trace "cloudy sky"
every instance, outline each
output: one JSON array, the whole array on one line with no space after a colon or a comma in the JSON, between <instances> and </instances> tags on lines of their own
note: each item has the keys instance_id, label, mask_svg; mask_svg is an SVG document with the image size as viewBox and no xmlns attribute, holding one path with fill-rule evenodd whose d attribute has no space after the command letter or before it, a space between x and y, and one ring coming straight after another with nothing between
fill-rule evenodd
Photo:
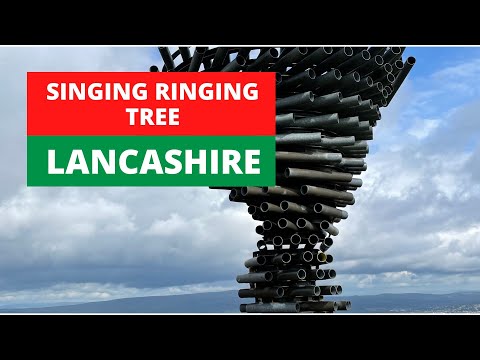
<instances>
[{"instance_id":1,"label":"cloudy sky","mask_svg":"<svg viewBox=\"0 0 480 360\"><path fill-rule=\"evenodd\" d=\"M123 297L215 291L239 288L234 281L236 274L245 272L243 262L256 247L255 222L246 213L246 205L229 203L226 192L201 188L27 188L25 184L26 152L26 71L146 71L151 64L162 65L156 48L58 47L14 48L2 47L0 51L0 212L0 305L104 300ZM463 290L480 290L480 148L478 140L480 132L480 48L427 48L409 47L404 54L416 56L417 63L378 124L367 161L368 169L362 176L365 185L355 192L356 204L347 208L350 217L338 225L340 231L331 250L338 275L335 282L343 286L345 295L393 292L417 292L442 293Z\"/></svg>"}]
</instances>

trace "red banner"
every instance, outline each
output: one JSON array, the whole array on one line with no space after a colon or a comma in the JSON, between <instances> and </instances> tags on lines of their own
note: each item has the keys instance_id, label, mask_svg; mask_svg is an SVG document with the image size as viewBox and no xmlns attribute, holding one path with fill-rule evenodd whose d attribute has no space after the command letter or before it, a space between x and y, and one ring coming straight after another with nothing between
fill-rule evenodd
<instances>
[{"instance_id":1,"label":"red banner","mask_svg":"<svg viewBox=\"0 0 480 360\"><path fill-rule=\"evenodd\" d=\"M275 73L224 72L183 73L107 72L35 72L27 74L27 135L189 135L200 136L204 135L223 136L275 135Z\"/></svg>"}]
</instances>

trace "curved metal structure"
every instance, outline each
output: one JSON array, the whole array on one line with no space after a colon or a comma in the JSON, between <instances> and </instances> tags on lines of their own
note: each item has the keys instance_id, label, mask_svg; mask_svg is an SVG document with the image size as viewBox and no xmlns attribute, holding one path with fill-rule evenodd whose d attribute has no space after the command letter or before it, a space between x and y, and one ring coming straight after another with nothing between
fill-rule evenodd
<instances>
[{"instance_id":1,"label":"curved metal structure","mask_svg":"<svg viewBox=\"0 0 480 360\"><path fill-rule=\"evenodd\" d=\"M158 48L164 63L161 71L272 71L277 73L276 135L277 187L261 187L221 188L230 190L229 200L246 203L253 219L259 221L256 231L261 238L252 257L245 261L246 273L237 276L237 282L246 284L248 288L239 290L239 298L252 298L253 302L240 305L240 312L331 312L351 309L350 301L333 300L342 293L342 286L333 284L337 273L331 267L333 238L339 234L336 224L349 216L344 208L355 203L353 192L362 186L362 179L355 177L367 169L365 159L369 151L368 141L373 139L374 130L381 118L380 108L388 105L414 65L415 57L401 58L405 47L335 47L255 48L180 48L172 54L166 46ZM159 71L158 67L152 66L149 71Z\"/></svg>"}]
</instances>

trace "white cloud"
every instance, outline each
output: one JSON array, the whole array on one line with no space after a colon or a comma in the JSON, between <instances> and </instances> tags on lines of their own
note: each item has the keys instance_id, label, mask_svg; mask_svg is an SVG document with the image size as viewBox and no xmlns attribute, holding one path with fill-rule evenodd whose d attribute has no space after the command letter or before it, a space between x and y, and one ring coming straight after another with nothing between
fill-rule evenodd
<instances>
[{"instance_id":1,"label":"white cloud","mask_svg":"<svg viewBox=\"0 0 480 360\"><path fill-rule=\"evenodd\" d=\"M413 126L408 130L408 134L409 134L415 137L419 140L420 140L424 139L430 135L432 131L436 129L440 124L440 120L438 119L422 119L414 122Z\"/></svg>"},{"instance_id":2,"label":"white cloud","mask_svg":"<svg viewBox=\"0 0 480 360\"><path fill-rule=\"evenodd\" d=\"M150 212L149 217L142 216L143 222L137 220L138 216L131 210L129 204L122 203L100 191L80 191L74 188L65 188L58 192L51 192L36 188L28 188L0 204L0 268L34 265L47 267L57 263L66 266L77 264L100 266L113 265L119 266L136 264L173 265L181 269L181 264L190 264L205 269L224 266L232 268L242 264L255 243L254 222L248 215L244 203L237 207L217 208L186 200L181 205L194 205L200 211L187 218L166 208L167 219L158 218L155 212ZM211 190L203 189L213 197L220 195ZM169 189L170 192L185 192L181 189Z\"/></svg>"},{"instance_id":3,"label":"white cloud","mask_svg":"<svg viewBox=\"0 0 480 360\"><path fill-rule=\"evenodd\" d=\"M30 231L33 238L42 237L44 232L52 234L54 238L75 237L83 238L108 234L131 232L135 231L134 215L128 213L128 209L124 206L100 197L83 197L74 189L62 190L57 197L50 197L38 189L24 188L15 196L3 202L0 206L0 237L12 238L18 236L21 232Z\"/></svg>"},{"instance_id":4,"label":"white cloud","mask_svg":"<svg viewBox=\"0 0 480 360\"><path fill-rule=\"evenodd\" d=\"M149 235L153 235L162 237L165 236L170 236L182 230L183 229L187 228L188 224L186 220L176 213L172 213L168 219L164 220L158 220L160 219L155 220L147 230L145 230L144 234Z\"/></svg>"},{"instance_id":5,"label":"white cloud","mask_svg":"<svg viewBox=\"0 0 480 360\"><path fill-rule=\"evenodd\" d=\"M473 77L480 76L480 59L476 58L468 61L464 62L444 68L432 74L432 78L439 80L454 80L458 82L461 81L469 80Z\"/></svg>"},{"instance_id":6,"label":"white cloud","mask_svg":"<svg viewBox=\"0 0 480 360\"><path fill-rule=\"evenodd\" d=\"M224 266L234 266L243 262L254 249L256 236L254 231L255 223L248 214L244 205L234 208L227 208L220 210L210 210L188 219L176 213L172 214L164 220L156 218L144 233L150 236L157 236L162 237L162 248L169 249L170 254L176 256L178 261L185 263L193 263L205 261L212 265L216 264Z\"/></svg>"},{"instance_id":7,"label":"white cloud","mask_svg":"<svg viewBox=\"0 0 480 360\"><path fill-rule=\"evenodd\" d=\"M433 73L429 78L430 82L438 88L436 90L449 96L476 96L479 92L478 82L480 79L480 58L476 57L471 59L451 65Z\"/></svg>"}]
</instances>

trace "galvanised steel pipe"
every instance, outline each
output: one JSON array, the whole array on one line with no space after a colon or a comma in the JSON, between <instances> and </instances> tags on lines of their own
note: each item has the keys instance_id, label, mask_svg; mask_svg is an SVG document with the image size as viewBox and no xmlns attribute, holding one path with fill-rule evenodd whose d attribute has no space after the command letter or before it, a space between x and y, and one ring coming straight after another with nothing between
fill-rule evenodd
<instances>
[{"instance_id":1,"label":"galvanised steel pipe","mask_svg":"<svg viewBox=\"0 0 480 360\"><path fill-rule=\"evenodd\" d=\"M254 196L264 196L264 193L262 192L262 188L258 187L243 187L240 189L240 193L243 197ZM341 161L340 164L343 164Z\"/></svg>"},{"instance_id":2,"label":"galvanised steel pipe","mask_svg":"<svg viewBox=\"0 0 480 360\"><path fill-rule=\"evenodd\" d=\"M320 249L322 252L326 252L332 245L333 247L333 239L329 237L328 237L324 239L320 245Z\"/></svg>"},{"instance_id":3,"label":"galvanised steel pipe","mask_svg":"<svg viewBox=\"0 0 480 360\"><path fill-rule=\"evenodd\" d=\"M171 71L174 70L175 66L172 56L168 47L158 47L158 49L160 53L167 71Z\"/></svg>"},{"instance_id":4,"label":"galvanised steel pipe","mask_svg":"<svg viewBox=\"0 0 480 360\"><path fill-rule=\"evenodd\" d=\"M246 59L243 56L239 55L234 59L234 60L229 63L222 69L220 70L223 72L234 72L239 71L244 68L246 63Z\"/></svg>"},{"instance_id":5,"label":"galvanised steel pipe","mask_svg":"<svg viewBox=\"0 0 480 360\"><path fill-rule=\"evenodd\" d=\"M379 55L383 55L387 49L387 47L370 47L368 50L372 56Z\"/></svg>"},{"instance_id":6,"label":"galvanised steel pipe","mask_svg":"<svg viewBox=\"0 0 480 360\"><path fill-rule=\"evenodd\" d=\"M282 83L277 86L277 92L283 92L288 90L292 90L301 85L307 85L314 82L316 78L316 74L314 70L309 68L304 71L290 77L282 78Z\"/></svg>"},{"instance_id":7,"label":"galvanised steel pipe","mask_svg":"<svg viewBox=\"0 0 480 360\"><path fill-rule=\"evenodd\" d=\"M320 94L322 95L328 94L333 92L327 89L336 90L335 85L342 77L341 72L337 69L333 69L325 74L318 77L318 73L314 81L310 85L314 90L321 89L325 90ZM310 84L306 84L307 87Z\"/></svg>"},{"instance_id":8,"label":"galvanised steel pipe","mask_svg":"<svg viewBox=\"0 0 480 360\"><path fill-rule=\"evenodd\" d=\"M181 55L182 59L184 62L190 59L191 57L190 51L188 47L179 47L179 51Z\"/></svg>"},{"instance_id":9,"label":"galvanised steel pipe","mask_svg":"<svg viewBox=\"0 0 480 360\"><path fill-rule=\"evenodd\" d=\"M257 313L298 313L300 310L300 303L296 302L289 303L281 302L272 302L268 303L263 303L241 304L240 307L240 312Z\"/></svg>"},{"instance_id":10,"label":"galvanised steel pipe","mask_svg":"<svg viewBox=\"0 0 480 360\"><path fill-rule=\"evenodd\" d=\"M280 298L284 296L285 292L284 288L280 287L265 287L267 288L251 289L240 289L238 292L238 296L241 298L250 298L254 297L259 298Z\"/></svg>"},{"instance_id":11,"label":"galvanised steel pipe","mask_svg":"<svg viewBox=\"0 0 480 360\"><path fill-rule=\"evenodd\" d=\"M257 58L254 62L247 66L246 71L257 71L261 70L263 71L267 69L270 63L275 61L279 57L279 53L277 49L273 48L271 48ZM283 85L283 80L282 83Z\"/></svg>"},{"instance_id":12,"label":"galvanised steel pipe","mask_svg":"<svg viewBox=\"0 0 480 360\"><path fill-rule=\"evenodd\" d=\"M288 69L287 74L295 74L304 70L314 65L319 64L326 59L333 53L333 49L330 47L320 47L307 55L289 70Z\"/></svg>"},{"instance_id":13,"label":"galvanised steel pipe","mask_svg":"<svg viewBox=\"0 0 480 360\"><path fill-rule=\"evenodd\" d=\"M276 151L276 158L278 161L305 162L331 163L339 163L342 159L342 153L331 153L309 152L298 152ZM325 140L322 139L322 143L325 144Z\"/></svg>"},{"instance_id":14,"label":"galvanised steel pipe","mask_svg":"<svg viewBox=\"0 0 480 360\"><path fill-rule=\"evenodd\" d=\"M277 115L276 118L276 125L277 129L279 128L286 127L290 126L294 124L296 118L294 113L288 113L286 114Z\"/></svg>"},{"instance_id":15,"label":"galvanised steel pipe","mask_svg":"<svg viewBox=\"0 0 480 360\"><path fill-rule=\"evenodd\" d=\"M258 240L257 243L257 248L259 251L266 250L267 248L267 244L265 240Z\"/></svg>"},{"instance_id":16,"label":"galvanised steel pipe","mask_svg":"<svg viewBox=\"0 0 480 360\"><path fill-rule=\"evenodd\" d=\"M314 100L314 96L312 91L308 91L303 93L294 95L279 99L277 99L276 104L276 111L280 111L288 109L294 109L311 106Z\"/></svg>"},{"instance_id":17,"label":"galvanised steel pipe","mask_svg":"<svg viewBox=\"0 0 480 360\"><path fill-rule=\"evenodd\" d=\"M360 94L362 97L362 98L366 99L379 93L383 90L383 83L379 82L376 82L371 88L361 91Z\"/></svg>"},{"instance_id":18,"label":"galvanised steel pipe","mask_svg":"<svg viewBox=\"0 0 480 360\"><path fill-rule=\"evenodd\" d=\"M323 295L335 295L336 293L336 287L333 285L330 285L326 286L320 286L320 294Z\"/></svg>"},{"instance_id":19,"label":"galvanised steel pipe","mask_svg":"<svg viewBox=\"0 0 480 360\"><path fill-rule=\"evenodd\" d=\"M290 213L305 214L314 213L313 209L306 206L302 205L292 202L284 200L280 203L280 207L282 211L286 213Z\"/></svg>"},{"instance_id":20,"label":"galvanised steel pipe","mask_svg":"<svg viewBox=\"0 0 480 360\"><path fill-rule=\"evenodd\" d=\"M311 301L307 302L301 302L300 305L300 311L326 312L332 312L337 311L338 307L338 306L337 302L333 301L319 301L317 302Z\"/></svg>"},{"instance_id":21,"label":"galvanised steel pipe","mask_svg":"<svg viewBox=\"0 0 480 360\"><path fill-rule=\"evenodd\" d=\"M319 252L318 251L316 260L317 264L321 264L326 263L327 259L327 255L325 253Z\"/></svg>"},{"instance_id":22,"label":"galvanised steel pipe","mask_svg":"<svg viewBox=\"0 0 480 360\"><path fill-rule=\"evenodd\" d=\"M195 73L199 69L201 64L202 64L203 57L208 48L203 47L196 47L196 48L192 57L188 70L190 72L194 71Z\"/></svg>"},{"instance_id":23,"label":"galvanised steel pipe","mask_svg":"<svg viewBox=\"0 0 480 360\"><path fill-rule=\"evenodd\" d=\"M389 97L387 101L390 102L396 93L411 70L416 61L415 57L409 56L411 57L408 57L404 64L404 66L402 70L398 73L398 75L393 84L393 91L391 95Z\"/></svg>"},{"instance_id":24,"label":"galvanised steel pipe","mask_svg":"<svg viewBox=\"0 0 480 360\"><path fill-rule=\"evenodd\" d=\"M216 50L214 58L211 66L216 68L222 66L225 62L229 49L225 47L218 47Z\"/></svg>"},{"instance_id":25,"label":"galvanised steel pipe","mask_svg":"<svg viewBox=\"0 0 480 360\"><path fill-rule=\"evenodd\" d=\"M403 61L400 59L399 59L395 61L392 67L392 74L396 76L399 72L403 69L404 65Z\"/></svg>"},{"instance_id":26,"label":"galvanised steel pipe","mask_svg":"<svg viewBox=\"0 0 480 360\"><path fill-rule=\"evenodd\" d=\"M332 269L325 269L324 272L324 279L334 279L336 276L336 271ZM336 293L338 293L338 286L336 289Z\"/></svg>"},{"instance_id":27,"label":"galvanised steel pipe","mask_svg":"<svg viewBox=\"0 0 480 360\"><path fill-rule=\"evenodd\" d=\"M303 286L301 287L289 287L285 294L286 297L308 297L319 296L320 294L320 288L317 286Z\"/></svg>"},{"instance_id":28,"label":"galvanised steel pipe","mask_svg":"<svg viewBox=\"0 0 480 360\"><path fill-rule=\"evenodd\" d=\"M281 84L282 82L282 75L280 73L276 73L275 76L276 84L277 86Z\"/></svg>"},{"instance_id":29,"label":"galvanised steel pipe","mask_svg":"<svg viewBox=\"0 0 480 360\"><path fill-rule=\"evenodd\" d=\"M359 72L355 71L341 77L341 79L337 82L338 86L337 90L340 90L345 88L348 87L354 88L358 86L361 80L361 76Z\"/></svg>"},{"instance_id":30,"label":"galvanised steel pipe","mask_svg":"<svg viewBox=\"0 0 480 360\"><path fill-rule=\"evenodd\" d=\"M342 89L342 94L345 96L349 96L357 94L361 91L366 90L372 87L374 83L372 77L368 76L364 77L362 77L358 83L354 86L350 88Z\"/></svg>"},{"instance_id":31,"label":"galvanised steel pipe","mask_svg":"<svg viewBox=\"0 0 480 360\"><path fill-rule=\"evenodd\" d=\"M293 231L297 231L298 229L298 228L294 223L289 220L285 218L280 218L277 223L277 226L281 229L289 229Z\"/></svg>"},{"instance_id":32,"label":"galvanised steel pipe","mask_svg":"<svg viewBox=\"0 0 480 360\"><path fill-rule=\"evenodd\" d=\"M342 160L337 164L336 165L341 167L348 166L360 166L360 167L365 165L365 161L362 159L350 158L346 157L342 157Z\"/></svg>"},{"instance_id":33,"label":"galvanised steel pipe","mask_svg":"<svg viewBox=\"0 0 480 360\"><path fill-rule=\"evenodd\" d=\"M337 301L337 310L341 310L343 311L347 310L351 310L351 302L349 301Z\"/></svg>"},{"instance_id":34,"label":"galvanised steel pipe","mask_svg":"<svg viewBox=\"0 0 480 360\"><path fill-rule=\"evenodd\" d=\"M330 125L339 124L339 118L338 114L334 113L335 114L328 114L316 116L307 117L299 118L295 118L289 114L286 114L286 116L280 117L280 121L276 121L277 129L282 129L287 127L294 128L319 128L323 126Z\"/></svg>"},{"instance_id":35,"label":"galvanised steel pipe","mask_svg":"<svg viewBox=\"0 0 480 360\"><path fill-rule=\"evenodd\" d=\"M352 145L355 143L356 137L352 136L344 136L328 137L324 136L326 137L322 137L320 145L324 147L336 147L343 146Z\"/></svg>"},{"instance_id":36,"label":"galvanised steel pipe","mask_svg":"<svg viewBox=\"0 0 480 360\"><path fill-rule=\"evenodd\" d=\"M273 280L273 276L272 272L268 271L264 271L266 272L247 273L249 274L238 275L236 279L238 283L262 283L269 282Z\"/></svg>"},{"instance_id":37,"label":"galvanised steel pipe","mask_svg":"<svg viewBox=\"0 0 480 360\"><path fill-rule=\"evenodd\" d=\"M326 126L327 130L332 130L335 132L349 129L353 128L357 128L359 126L359 122L360 120L358 116L353 116L349 117L345 117L339 118L339 123L334 125Z\"/></svg>"},{"instance_id":38,"label":"galvanised steel pipe","mask_svg":"<svg viewBox=\"0 0 480 360\"><path fill-rule=\"evenodd\" d=\"M277 235L275 236L274 236L272 240L272 244L276 247L281 247L283 245L284 241L282 236Z\"/></svg>"},{"instance_id":39,"label":"galvanised steel pipe","mask_svg":"<svg viewBox=\"0 0 480 360\"><path fill-rule=\"evenodd\" d=\"M317 234L313 233L308 236L306 246L309 245L313 247L322 241L321 240L321 239Z\"/></svg>"},{"instance_id":40,"label":"galvanised steel pipe","mask_svg":"<svg viewBox=\"0 0 480 360\"><path fill-rule=\"evenodd\" d=\"M308 53L308 49L305 47L297 47L290 50L284 55L282 51L281 55L277 62L270 67L268 71L284 71L288 67L295 63L304 58L304 56Z\"/></svg>"},{"instance_id":41,"label":"galvanised steel pipe","mask_svg":"<svg viewBox=\"0 0 480 360\"><path fill-rule=\"evenodd\" d=\"M327 253L325 262L328 264L332 262L333 262L333 255L329 254L328 255Z\"/></svg>"},{"instance_id":42,"label":"galvanised steel pipe","mask_svg":"<svg viewBox=\"0 0 480 360\"><path fill-rule=\"evenodd\" d=\"M294 168L286 167L284 174L285 178L290 179L307 179L323 181L332 182L350 182L352 179L352 175L348 173L334 172L329 173L321 171L305 169L298 168Z\"/></svg>"},{"instance_id":43,"label":"galvanised steel pipe","mask_svg":"<svg viewBox=\"0 0 480 360\"><path fill-rule=\"evenodd\" d=\"M282 253L282 254L275 256L274 256L271 261L273 265L274 264L282 265L290 263L292 259L292 256L288 253Z\"/></svg>"},{"instance_id":44,"label":"galvanised steel pipe","mask_svg":"<svg viewBox=\"0 0 480 360\"><path fill-rule=\"evenodd\" d=\"M249 58L250 52L254 49L250 47L240 47L238 51L238 55L243 57L247 60L249 60L250 56ZM263 53L262 54L263 56Z\"/></svg>"},{"instance_id":45,"label":"galvanised steel pipe","mask_svg":"<svg viewBox=\"0 0 480 360\"><path fill-rule=\"evenodd\" d=\"M348 214L346 211L338 209L335 208L321 203L316 203L313 208L314 212L321 215L330 216L342 219L346 219L348 218Z\"/></svg>"},{"instance_id":46,"label":"galvanised steel pipe","mask_svg":"<svg viewBox=\"0 0 480 360\"><path fill-rule=\"evenodd\" d=\"M314 133L300 133L280 134L276 135L276 145L295 144L311 144L319 143L323 140L320 132L316 132Z\"/></svg>"},{"instance_id":47,"label":"galvanised steel pipe","mask_svg":"<svg viewBox=\"0 0 480 360\"><path fill-rule=\"evenodd\" d=\"M389 74L381 80L383 85L389 84L393 84L395 82L396 78L396 76L392 73Z\"/></svg>"},{"instance_id":48,"label":"galvanised steel pipe","mask_svg":"<svg viewBox=\"0 0 480 360\"><path fill-rule=\"evenodd\" d=\"M335 236L339 234L339 230L332 224L329 222L325 220L321 222L320 223L320 228L325 231L329 233L330 235Z\"/></svg>"},{"instance_id":49,"label":"galvanised steel pipe","mask_svg":"<svg viewBox=\"0 0 480 360\"><path fill-rule=\"evenodd\" d=\"M365 64L371 59L371 55L368 50L362 50L362 51L346 61L338 65L337 68L339 70L345 75L352 71L356 70L357 69Z\"/></svg>"},{"instance_id":50,"label":"galvanised steel pipe","mask_svg":"<svg viewBox=\"0 0 480 360\"><path fill-rule=\"evenodd\" d=\"M244 264L244 265L246 268L257 267L265 265L267 260L265 256L261 256L262 255L246 260Z\"/></svg>"},{"instance_id":51,"label":"galvanised steel pipe","mask_svg":"<svg viewBox=\"0 0 480 360\"><path fill-rule=\"evenodd\" d=\"M270 213L278 213L282 214L284 211L282 207L268 202L262 202L260 205L260 211L264 212L265 213L269 212ZM262 189L262 193L265 194L263 191Z\"/></svg>"},{"instance_id":52,"label":"galvanised steel pipe","mask_svg":"<svg viewBox=\"0 0 480 360\"><path fill-rule=\"evenodd\" d=\"M340 200L351 201L354 199L353 194L343 191L338 191L330 189L324 188L308 185L302 185L300 189L300 194L306 196L312 196Z\"/></svg>"},{"instance_id":53,"label":"galvanised steel pipe","mask_svg":"<svg viewBox=\"0 0 480 360\"><path fill-rule=\"evenodd\" d=\"M308 103L304 110L312 110L319 111L327 107L337 104L341 102L343 98L343 95L339 92L335 92L333 93L314 97L314 99L309 105Z\"/></svg>"},{"instance_id":54,"label":"galvanised steel pipe","mask_svg":"<svg viewBox=\"0 0 480 360\"><path fill-rule=\"evenodd\" d=\"M264 220L262 224L263 228L268 231L273 229L277 227L277 224L269 220Z\"/></svg>"},{"instance_id":55,"label":"galvanised steel pipe","mask_svg":"<svg viewBox=\"0 0 480 360\"><path fill-rule=\"evenodd\" d=\"M354 178L347 184L349 185L357 187L361 187L363 184L363 183L362 179Z\"/></svg>"},{"instance_id":56,"label":"galvanised steel pipe","mask_svg":"<svg viewBox=\"0 0 480 360\"><path fill-rule=\"evenodd\" d=\"M298 269L300 270L286 271L279 271L276 275L276 280L285 281L285 280L296 281L303 280L305 279L307 275L305 270L303 269Z\"/></svg>"},{"instance_id":57,"label":"galvanised steel pipe","mask_svg":"<svg viewBox=\"0 0 480 360\"><path fill-rule=\"evenodd\" d=\"M372 58L356 69L362 76L366 76L368 75L380 67L384 64L384 60L382 56L378 55L374 55L376 56L372 56Z\"/></svg>"},{"instance_id":58,"label":"galvanised steel pipe","mask_svg":"<svg viewBox=\"0 0 480 360\"><path fill-rule=\"evenodd\" d=\"M385 53L383 57L384 57L385 62L393 63L403 52L401 47L390 47Z\"/></svg>"},{"instance_id":59,"label":"galvanised steel pipe","mask_svg":"<svg viewBox=\"0 0 480 360\"><path fill-rule=\"evenodd\" d=\"M314 256L312 252L310 251L302 251L292 255L292 262L297 263L310 263L314 258Z\"/></svg>"},{"instance_id":60,"label":"galvanised steel pipe","mask_svg":"<svg viewBox=\"0 0 480 360\"><path fill-rule=\"evenodd\" d=\"M262 187L262 192L265 194L275 197L275 196L280 197L298 197L302 196L300 190L292 188L288 188L279 186L276 186L272 187Z\"/></svg>"},{"instance_id":61,"label":"galvanised steel pipe","mask_svg":"<svg viewBox=\"0 0 480 360\"><path fill-rule=\"evenodd\" d=\"M377 81L380 79L384 78L388 74L393 72L393 67L390 63L386 63L381 66L382 67L377 68L367 75L369 75L370 76Z\"/></svg>"},{"instance_id":62,"label":"galvanised steel pipe","mask_svg":"<svg viewBox=\"0 0 480 360\"><path fill-rule=\"evenodd\" d=\"M297 233L293 234L292 234L289 239L290 240L290 244L294 246L298 246L302 241L302 237Z\"/></svg>"},{"instance_id":63,"label":"galvanised steel pipe","mask_svg":"<svg viewBox=\"0 0 480 360\"><path fill-rule=\"evenodd\" d=\"M325 275L325 271L321 269L309 269L307 273L307 280L320 280L324 279Z\"/></svg>"},{"instance_id":64,"label":"galvanised steel pipe","mask_svg":"<svg viewBox=\"0 0 480 360\"><path fill-rule=\"evenodd\" d=\"M311 222L304 218L298 218L296 221L296 226L303 231L307 230L310 231L318 231L316 230L320 229Z\"/></svg>"},{"instance_id":65,"label":"galvanised steel pipe","mask_svg":"<svg viewBox=\"0 0 480 360\"><path fill-rule=\"evenodd\" d=\"M335 52L320 63L315 67L316 72L320 74L333 68L346 61L354 55L354 52L352 48L347 46L342 48Z\"/></svg>"},{"instance_id":66,"label":"galvanised steel pipe","mask_svg":"<svg viewBox=\"0 0 480 360\"><path fill-rule=\"evenodd\" d=\"M348 97L344 97L338 104L328 107L327 107L321 111L330 112L337 112L343 114L347 111L353 109L354 109L361 105L363 100L362 100L361 96L357 95L353 95Z\"/></svg>"}]
</instances>

